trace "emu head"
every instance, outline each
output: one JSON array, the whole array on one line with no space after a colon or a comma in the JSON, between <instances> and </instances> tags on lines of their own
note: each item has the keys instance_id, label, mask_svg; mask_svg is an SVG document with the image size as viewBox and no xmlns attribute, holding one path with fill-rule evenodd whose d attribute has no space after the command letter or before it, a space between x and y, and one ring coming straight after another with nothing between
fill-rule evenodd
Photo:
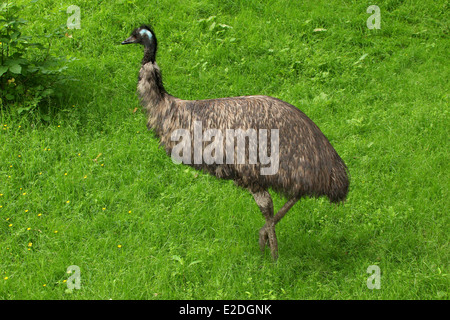
<instances>
[{"instance_id":1,"label":"emu head","mask_svg":"<svg viewBox=\"0 0 450 320\"><path fill-rule=\"evenodd\" d=\"M134 29L129 37L121 43L122 45L127 44L140 44L144 46L146 52L144 53L149 56L147 57L149 61L154 62L156 54L157 46L157 40L155 35L153 31L150 26L146 25L142 25L141 27Z\"/></svg>"}]
</instances>

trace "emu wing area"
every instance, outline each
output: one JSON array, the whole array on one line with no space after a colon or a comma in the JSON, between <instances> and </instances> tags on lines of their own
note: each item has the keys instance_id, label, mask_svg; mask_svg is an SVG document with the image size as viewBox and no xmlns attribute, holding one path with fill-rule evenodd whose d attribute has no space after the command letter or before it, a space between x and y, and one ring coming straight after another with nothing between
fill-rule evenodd
<instances>
[{"instance_id":1,"label":"emu wing area","mask_svg":"<svg viewBox=\"0 0 450 320\"><path fill-rule=\"evenodd\" d=\"M187 163L197 169L204 170L219 178L235 180L237 184L254 192L272 189L288 197L296 197L309 196L313 197L326 196L333 202L343 201L346 196L349 184L346 166L320 129L304 113L294 106L276 98L264 96L246 96L242 97L203 100L183 100L175 98L153 115L155 130L166 150L170 154L177 141L171 141L171 131L178 129L184 129L190 132L191 141L194 142L194 123L201 124L201 130L216 129L220 130L223 136L223 162L208 164L203 161L199 164ZM262 175L260 170L269 165L261 164L259 153L257 163L249 163L250 138L246 138L245 147L245 163L237 161L237 143L234 137L234 159L231 164L226 161L226 134L229 129L246 131L252 129L256 131L259 137L262 128L267 130L267 155L270 155L273 130L278 130L279 161L277 170L274 174ZM191 143L191 159L194 159L194 143ZM202 142L203 150L210 142Z\"/></svg>"}]
</instances>

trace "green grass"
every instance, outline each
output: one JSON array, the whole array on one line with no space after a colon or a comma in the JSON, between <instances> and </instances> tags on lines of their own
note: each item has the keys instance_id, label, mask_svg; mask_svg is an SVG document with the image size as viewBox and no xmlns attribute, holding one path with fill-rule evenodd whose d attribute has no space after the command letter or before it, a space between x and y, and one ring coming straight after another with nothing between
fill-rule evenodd
<instances>
[{"instance_id":1,"label":"green grass","mask_svg":"<svg viewBox=\"0 0 450 320\"><path fill-rule=\"evenodd\" d=\"M18 117L14 109L0 111L0 297L4 299L449 299L449 193L449 131L448 102L449 74L448 3L444 1L377 1L381 11L381 30L369 30L366 26L368 1L303 1L299 3L279 1L160 1L156 4L132 0L111 2L76 1L81 10L81 30L67 30L74 38L65 37L51 46L54 53L77 58L67 73L80 80L60 89L65 94L47 111L52 121L43 123L38 116ZM150 22L154 26L160 45L157 59L168 91L179 98L196 99L255 94L273 95L297 106L316 122L348 165L351 176L350 192L345 206L333 207L325 199L300 201L277 226L280 259L273 263L268 252L262 258L258 245L258 230L265 222L250 194L229 182L221 181L181 165L174 165L147 128L144 114L132 110L140 105L134 92L143 48L119 45L138 24ZM38 37L57 25L66 24L69 1L41 1L28 5L22 16L30 21L24 32ZM74 264L81 268L81 289L68 293L66 268ZM377 264L381 270L381 290L367 289L368 266ZM276 209L286 200L274 194ZM314 32L317 27L327 31Z\"/></svg>"}]
</instances>

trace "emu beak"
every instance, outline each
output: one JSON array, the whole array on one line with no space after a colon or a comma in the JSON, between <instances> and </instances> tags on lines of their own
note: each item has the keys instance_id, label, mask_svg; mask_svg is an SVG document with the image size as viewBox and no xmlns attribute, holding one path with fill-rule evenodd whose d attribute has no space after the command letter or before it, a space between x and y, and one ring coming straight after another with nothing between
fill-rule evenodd
<instances>
[{"instance_id":1,"label":"emu beak","mask_svg":"<svg viewBox=\"0 0 450 320\"><path fill-rule=\"evenodd\" d=\"M134 36L131 36L122 42L121 43L122 45L135 43L136 39Z\"/></svg>"}]
</instances>

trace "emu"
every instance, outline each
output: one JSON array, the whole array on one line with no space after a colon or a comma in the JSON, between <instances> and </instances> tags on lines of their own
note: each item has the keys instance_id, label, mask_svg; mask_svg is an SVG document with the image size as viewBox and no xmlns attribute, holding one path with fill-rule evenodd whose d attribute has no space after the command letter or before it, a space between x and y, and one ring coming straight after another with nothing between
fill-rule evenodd
<instances>
[{"instance_id":1,"label":"emu","mask_svg":"<svg viewBox=\"0 0 450 320\"><path fill-rule=\"evenodd\" d=\"M334 203L344 202L348 192L349 184L348 174L346 165L316 124L297 108L288 103L273 97L259 95L200 100L183 100L170 95L164 88L160 69L156 63L157 41L154 31L146 24L134 30L122 44L140 44L144 46L144 55L139 73L137 91L143 108L147 115L147 127L154 132L169 155L177 144L172 137L174 130L183 129L190 133L190 137L194 138L194 123L201 123L203 133L209 129L217 129L223 132L230 129L250 130L277 130L278 134L277 146L274 151L272 139L266 143L266 149L278 153L278 169L275 173L263 175L260 170L264 165L260 160L255 163L240 163L235 156L232 161L226 161L211 163L200 162L186 164L222 179L234 180L235 184L248 190L252 195L265 219L265 223L259 232L259 245L262 252L269 246L271 255L275 261L278 257L278 245L275 230L276 225L301 197L319 197L324 196ZM274 208L269 189L289 199L275 215ZM188 144L191 157L194 153L194 147ZM250 148L251 143L246 141L246 147ZM244 152L249 157L249 149Z\"/></svg>"}]
</instances>

